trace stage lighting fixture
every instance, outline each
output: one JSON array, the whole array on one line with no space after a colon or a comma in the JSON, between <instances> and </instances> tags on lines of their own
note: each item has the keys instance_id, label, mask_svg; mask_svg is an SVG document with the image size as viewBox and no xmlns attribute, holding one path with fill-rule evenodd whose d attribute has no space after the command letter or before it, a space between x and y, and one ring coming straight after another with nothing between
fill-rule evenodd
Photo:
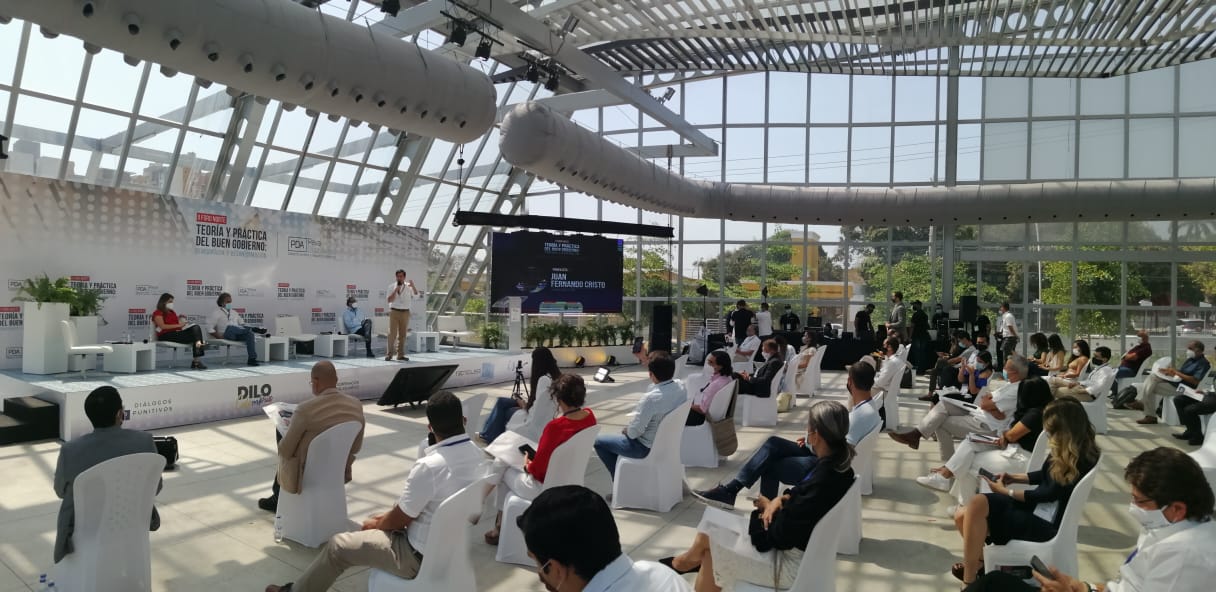
<instances>
[{"instance_id":1,"label":"stage lighting fixture","mask_svg":"<svg viewBox=\"0 0 1216 592\"><path fill-rule=\"evenodd\" d=\"M585 359L581 354L574 359L574 364L576 368L584 368L586 361Z\"/></svg>"},{"instance_id":2,"label":"stage lighting fixture","mask_svg":"<svg viewBox=\"0 0 1216 592\"><path fill-rule=\"evenodd\" d=\"M456 21L452 23L452 29L447 42L456 44L458 46L463 46L467 40L468 31L463 23Z\"/></svg>"},{"instance_id":3,"label":"stage lighting fixture","mask_svg":"<svg viewBox=\"0 0 1216 592\"><path fill-rule=\"evenodd\" d=\"M708 296L709 292L708 287L704 284L700 284L696 289L696 294L703 296Z\"/></svg>"},{"instance_id":4,"label":"stage lighting fixture","mask_svg":"<svg viewBox=\"0 0 1216 592\"><path fill-rule=\"evenodd\" d=\"M540 75L539 68L534 64L530 64L526 72L525 77L526 80L531 83L535 83L539 82Z\"/></svg>"},{"instance_id":5,"label":"stage lighting fixture","mask_svg":"<svg viewBox=\"0 0 1216 592\"><path fill-rule=\"evenodd\" d=\"M560 79L560 75L556 69L551 69L548 74L548 77L544 85L544 88L549 91L554 92L558 90Z\"/></svg>"},{"instance_id":6,"label":"stage lighting fixture","mask_svg":"<svg viewBox=\"0 0 1216 592\"><path fill-rule=\"evenodd\" d=\"M0 160L7 159L10 157L5 150L4 144L8 141L8 137L0 134Z\"/></svg>"},{"instance_id":7,"label":"stage lighting fixture","mask_svg":"<svg viewBox=\"0 0 1216 592\"><path fill-rule=\"evenodd\" d=\"M611 377L609 368L601 365L597 370L594 376L595 381L603 383L612 383L616 381Z\"/></svg>"},{"instance_id":8,"label":"stage lighting fixture","mask_svg":"<svg viewBox=\"0 0 1216 592\"><path fill-rule=\"evenodd\" d=\"M380 5L380 11L388 14L393 17L396 17L401 7L399 0L383 0Z\"/></svg>"},{"instance_id":9,"label":"stage lighting fixture","mask_svg":"<svg viewBox=\"0 0 1216 592\"><path fill-rule=\"evenodd\" d=\"M481 40L478 45L475 52L475 57L479 59L488 59L491 57L492 47L492 41L487 37L483 35Z\"/></svg>"}]
</instances>

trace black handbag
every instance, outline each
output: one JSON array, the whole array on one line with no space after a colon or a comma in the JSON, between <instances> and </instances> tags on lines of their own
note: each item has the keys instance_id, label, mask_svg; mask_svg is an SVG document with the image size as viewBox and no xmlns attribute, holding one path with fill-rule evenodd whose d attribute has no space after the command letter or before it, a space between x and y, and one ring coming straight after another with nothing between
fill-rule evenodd
<instances>
[{"instance_id":1,"label":"black handbag","mask_svg":"<svg viewBox=\"0 0 1216 592\"><path fill-rule=\"evenodd\" d=\"M179 458L179 452L178 443L175 437L171 436L154 436L154 442L157 452L166 459L165 470L171 470L175 468L175 465Z\"/></svg>"}]
</instances>

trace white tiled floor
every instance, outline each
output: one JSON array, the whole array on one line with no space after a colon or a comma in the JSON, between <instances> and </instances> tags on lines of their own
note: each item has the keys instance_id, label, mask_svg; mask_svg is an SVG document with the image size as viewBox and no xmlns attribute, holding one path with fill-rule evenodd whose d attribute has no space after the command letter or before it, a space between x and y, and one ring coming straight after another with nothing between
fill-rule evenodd
<instances>
[{"instance_id":1,"label":"white tiled floor","mask_svg":"<svg viewBox=\"0 0 1216 592\"><path fill-rule=\"evenodd\" d=\"M273 430L264 418L250 418L161 431L179 438L182 458L177 471L165 473L165 486L157 501L163 518L161 530L152 534L154 590L177 592L200 590L260 591L266 584L291 581L318 551L272 540L273 516L256 508L255 499L267 495L275 464ZM961 541L944 515L945 497L917 486L912 479L938 464L935 444L914 452L883 437L877 447L875 494L864 501L864 537L859 556L839 558L838 589L844 592L958 590L947 568L960 557ZM0 449L0 592L25 591L50 564L58 502L50 486L59 443L43 442ZM1137 426L1130 412L1111 412L1111 433L1098 439L1107 457L1081 526L1081 576L1091 579L1113 575L1135 540L1135 525L1125 510L1129 493L1121 469L1138 452L1157 445L1175 445L1166 426ZM351 516L355 519L387 507L395 500L426 429L423 409L385 410L369 402L365 407L368 424L364 446L347 489ZM653 559L679 552L691 539L703 507L688 497L667 515L641 511L616 511L624 548L635 559ZM480 589L496 591L543 590L533 570L494 562L493 548L480 541L492 518L488 507L480 525L474 526L472 551ZM590 383L589 404L609 431L623 425L637 395L644 390L645 373L635 366L615 370L616 384ZM802 398L792 413L781 415L778 428L739 428L740 451L718 470L689 469L688 482L694 488L704 488L732 475L753 449L772 433L798 437L808 404ZM587 486L604 494L611 490L606 471L594 456L588 464ZM920 380L902 399L904 422L918 419L926 407L913 398L924 390ZM351 570L334 589L350 592L366 591L366 570ZM825 374L824 398L843 400L844 374L832 371ZM486 407L509 392L509 384L458 390L460 396L489 392Z\"/></svg>"}]
</instances>

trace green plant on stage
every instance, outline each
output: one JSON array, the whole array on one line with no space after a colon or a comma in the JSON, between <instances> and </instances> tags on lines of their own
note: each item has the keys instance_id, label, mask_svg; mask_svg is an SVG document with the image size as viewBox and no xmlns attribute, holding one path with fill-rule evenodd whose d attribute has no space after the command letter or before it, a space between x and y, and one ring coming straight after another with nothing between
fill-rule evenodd
<instances>
[{"instance_id":1,"label":"green plant on stage","mask_svg":"<svg viewBox=\"0 0 1216 592\"><path fill-rule=\"evenodd\" d=\"M106 298L99 289L87 289L76 290L74 301L70 303L70 316L99 316L101 309Z\"/></svg>"},{"instance_id":2,"label":"green plant on stage","mask_svg":"<svg viewBox=\"0 0 1216 592\"><path fill-rule=\"evenodd\" d=\"M635 338L635 330L632 323L624 323L616 326L617 334L617 345L628 345Z\"/></svg>"},{"instance_id":3,"label":"green plant on stage","mask_svg":"<svg viewBox=\"0 0 1216 592\"><path fill-rule=\"evenodd\" d=\"M70 286L69 278L63 277L53 281L44 273L42 276L24 280L17 292L17 296L13 298L13 302L33 302L38 304L40 309L42 303L66 303L71 306L76 302L77 296L76 290Z\"/></svg>"},{"instance_id":4,"label":"green plant on stage","mask_svg":"<svg viewBox=\"0 0 1216 592\"><path fill-rule=\"evenodd\" d=\"M574 334L573 336L574 344L578 346L584 346L592 344L594 333L593 329L589 326L574 326Z\"/></svg>"},{"instance_id":5,"label":"green plant on stage","mask_svg":"<svg viewBox=\"0 0 1216 592\"><path fill-rule=\"evenodd\" d=\"M495 349L499 348L503 339L503 333L502 328L498 323L490 322L486 322L481 328L481 337L484 349Z\"/></svg>"},{"instance_id":6,"label":"green plant on stage","mask_svg":"<svg viewBox=\"0 0 1216 592\"><path fill-rule=\"evenodd\" d=\"M555 333L560 347L569 347L573 345L574 338L577 331L577 327L563 323L559 323L555 325Z\"/></svg>"}]
</instances>

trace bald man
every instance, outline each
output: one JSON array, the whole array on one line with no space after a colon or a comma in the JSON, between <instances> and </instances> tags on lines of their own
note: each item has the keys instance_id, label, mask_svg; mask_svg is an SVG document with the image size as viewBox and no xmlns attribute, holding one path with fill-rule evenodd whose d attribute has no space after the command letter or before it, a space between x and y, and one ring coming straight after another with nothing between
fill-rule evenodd
<instances>
[{"instance_id":1,"label":"bald man","mask_svg":"<svg viewBox=\"0 0 1216 592\"><path fill-rule=\"evenodd\" d=\"M289 429L278 441L279 464L275 480L272 486L272 497L258 499L259 508L272 512L277 510L278 495L280 487L291 493L299 493L309 445L316 436L333 426L356 420L362 427L353 442L346 466L345 477L346 482L351 481L351 469L362 442L365 423L361 402L337 389L338 379L337 372L331 361L316 362L311 371L310 385L314 397L299 404L291 418Z\"/></svg>"}]
</instances>

